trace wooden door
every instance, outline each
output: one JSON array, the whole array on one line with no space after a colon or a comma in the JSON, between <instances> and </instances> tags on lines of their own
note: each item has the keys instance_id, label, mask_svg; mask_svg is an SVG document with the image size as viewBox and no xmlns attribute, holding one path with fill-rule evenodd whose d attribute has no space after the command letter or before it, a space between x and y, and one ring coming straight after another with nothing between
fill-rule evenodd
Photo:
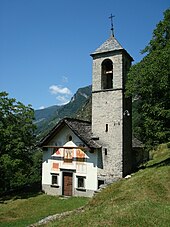
<instances>
[{"instance_id":1,"label":"wooden door","mask_svg":"<svg viewBox=\"0 0 170 227\"><path fill-rule=\"evenodd\" d=\"M72 196L72 179L73 177L72 176L73 174L69 172L63 172L63 195L68 196Z\"/></svg>"}]
</instances>

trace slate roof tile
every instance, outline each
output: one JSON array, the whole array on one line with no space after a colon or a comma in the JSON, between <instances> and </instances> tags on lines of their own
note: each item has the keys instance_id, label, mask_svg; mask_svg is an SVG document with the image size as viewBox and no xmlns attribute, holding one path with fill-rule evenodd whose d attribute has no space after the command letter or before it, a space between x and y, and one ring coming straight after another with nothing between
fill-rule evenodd
<instances>
[{"instance_id":1,"label":"slate roof tile","mask_svg":"<svg viewBox=\"0 0 170 227\"><path fill-rule=\"evenodd\" d=\"M110 38L105 41L101 46L94 51L91 55L96 55L94 54L102 53L110 51L121 50L123 50L123 48L120 44L116 39L114 36L110 36Z\"/></svg>"}]
</instances>

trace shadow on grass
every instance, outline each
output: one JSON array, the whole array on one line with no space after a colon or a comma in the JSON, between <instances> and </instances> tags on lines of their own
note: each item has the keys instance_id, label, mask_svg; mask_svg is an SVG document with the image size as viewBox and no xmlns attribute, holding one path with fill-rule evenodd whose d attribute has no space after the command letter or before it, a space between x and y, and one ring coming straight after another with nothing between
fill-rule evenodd
<instances>
[{"instance_id":1,"label":"shadow on grass","mask_svg":"<svg viewBox=\"0 0 170 227\"><path fill-rule=\"evenodd\" d=\"M23 199L27 199L31 197L35 197L43 193L41 190L41 185L39 182L31 185L29 185L23 186L23 187L12 190L9 191L4 193L1 195L0 196L0 203L5 203L5 201L12 200Z\"/></svg>"},{"instance_id":2,"label":"shadow on grass","mask_svg":"<svg viewBox=\"0 0 170 227\"><path fill-rule=\"evenodd\" d=\"M158 167L165 166L169 166L170 164L170 158L168 158L166 159L161 161L150 165L148 166L147 167L147 168Z\"/></svg>"},{"instance_id":3,"label":"shadow on grass","mask_svg":"<svg viewBox=\"0 0 170 227\"><path fill-rule=\"evenodd\" d=\"M147 164L140 167L139 167L137 171L142 169L151 168L165 166L169 166L170 164L170 158L167 158L167 159L160 161L156 162L152 164L147 165Z\"/></svg>"}]
</instances>

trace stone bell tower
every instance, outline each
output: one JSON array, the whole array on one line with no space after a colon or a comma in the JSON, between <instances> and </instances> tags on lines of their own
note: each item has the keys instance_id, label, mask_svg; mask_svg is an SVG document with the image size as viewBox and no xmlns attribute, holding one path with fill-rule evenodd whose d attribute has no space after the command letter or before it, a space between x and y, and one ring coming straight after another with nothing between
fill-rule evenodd
<instances>
[{"instance_id":1,"label":"stone bell tower","mask_svg":"<svg viewBox=\"0 0 170 227\"><path fill-rule=\"evenodd\" d=\"M91 55L93 59L92 93L92 128L93 138L97 140L102 146L101 152L98 153L98 180L101 180L107 183L111 182L126 175L131 172L131 162L132 140L132 133L131 102L131 98L125 98L125 85L129 68L133 59L119 43L116 39L113 34L97 49Z\"/></svg>"}]
</instances>

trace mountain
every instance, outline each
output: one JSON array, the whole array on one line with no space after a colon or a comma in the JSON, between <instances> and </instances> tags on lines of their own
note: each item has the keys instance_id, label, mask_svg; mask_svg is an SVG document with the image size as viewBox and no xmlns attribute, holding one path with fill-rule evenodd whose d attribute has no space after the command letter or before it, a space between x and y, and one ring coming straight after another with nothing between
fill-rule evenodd
<instances>
[{"instance_id":1,"label":"mountain","mask_svg":"<svg viewBox=\"0 0 170 227\"><path fill-rule=\"evenodd\" d=\"M90 121L91 123L92 117L92 96L90 96L86 101L82 107L78 110L76 114L76 118L81 120Z\"/></svg>"},{"instance_id":2,"label":"mountain","mask_svg":"<svg viewBox=\"0 0 170 227\"><path fill-rule=\"evenodd\" d=\"M65 117L71 117L83 120L91 121L92 113L92 99L91 95L92 91L92 85L81 88L79 88L72 98L68 104L62 106L58 106L56 105L40 110L35 110L35 119L34 123L36 124L37 128L36 133L38 136L40 138L46 135L52 127L54 127L57 122L61 119ZM138 138L140 138L138 134L138 130L139 130L136 125L136 121L137 122L140 120L140 116L138 112L136 107L138 104L138 100L132 102L132 108L133 112L132 117L132 122L133 134Z\"/></svg>"},{"instance_id":3,"label":"mountain","mask_svg":"<svg viewBox=\"0 0 170 227\"><path fill-rule=\"evenodd\" d=\"M91 86L92 85L81 88L79 88L72 98L68 104L60 106L56 105L40 110L35 110L35 119L34 123L36 124L37 128L36 133L40 138L42 137L49 132L50 129L55 126L56 123L61 119L65 117L76 117L77 115L77 113L81 113L81 111L88 101L91 96L91 92L92 88Z\"/></svg>"}]
</instances>

